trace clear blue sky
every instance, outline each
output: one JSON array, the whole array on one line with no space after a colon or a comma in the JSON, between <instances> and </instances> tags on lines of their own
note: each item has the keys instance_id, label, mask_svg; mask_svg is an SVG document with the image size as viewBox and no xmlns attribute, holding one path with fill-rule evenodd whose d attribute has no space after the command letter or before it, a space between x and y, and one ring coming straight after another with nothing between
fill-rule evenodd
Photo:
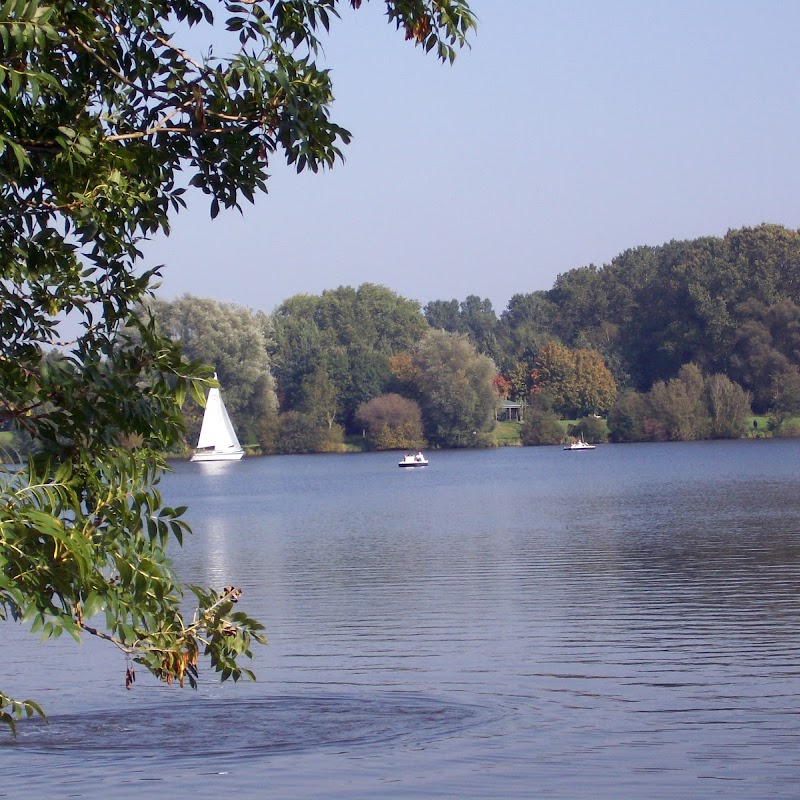
<instances>
[{"instance_id":1,"label":"clear blue sky","mask_svg":"<svg viewBox=\"0 0 800 800\"><path fill-rule=\"evenodd\" d=\"M800 228L800 3L788 0L681 0L664 3L613 0L473 0L480 24L470 50L463 50L451 68L422 53L386 23L379 0L373 0L356 13L346 8L325 45L336 97L334 119L354 134L344 162L325 174L300 175L275 167L269 195L211 222L205 197L192 194L189 210L174 219L173 233L146 246L147 264L165 263L162 295L170 299L185 292L269 311L292 295L373 281L421 303L476 294L490 299L499 315L513 294L550 288L559 273L593 263L599 267L627 248L707 235L723 235L729 229L769 222Z\"/></svg>"}]
</instances>

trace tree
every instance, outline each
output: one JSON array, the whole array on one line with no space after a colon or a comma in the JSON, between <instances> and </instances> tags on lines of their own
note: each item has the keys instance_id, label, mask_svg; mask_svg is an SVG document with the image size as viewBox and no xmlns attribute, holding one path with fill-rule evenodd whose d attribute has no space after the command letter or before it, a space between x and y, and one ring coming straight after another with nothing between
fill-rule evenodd
<instances>
[{"instance_id":1,"label":"tree","mask_svg":"<svg viewBox=\"0 0 800 800\"><path fill-rule=\"evenodd\" d=\"M751 299L736 308L735 315L738 322L735 338L728 361L730 377L752 392L754 407L761 413L773 408L776 398L782 394L782 376L789 374L797 366L800 358L800 306L788 299L783 299L769 305Z\"/></svg>"},{"instance_id":2,"label":"tree","mask_svg":"<svg viewBox=\"0 0 800 800\"><path fill-rule=\"evenodd\" d=\"M387 391L392 378L390 359L394 354L409 351L428 329L417 303L406 299L383 287L364 283L358 289L343 287L323 292L321 296L298 295L283 303L273 315L275 343L273 353L278 389L283 409L298 408L303 402L302 384L306 376L321 368L325 370L335 386L337 398L337 420L351 428L356 408L362 403Z\"/></svg>"},{"instance_id":3,"label":"tree","mask_svg":"<svg viewBox=\"0 0 800 800\"><path fill-rule=\"evenodd\" d=\"M575 436L582 436L585 441L592 443L608 441L609 431L606 421L602 418L597 416L587 416L578 420L576 424L569 431L570 435Z\"/></svg>"},{"instance_id":4,"label":"tree","mask_svg":"<svg viewBox=\"0 0 800 800\"><path fill-rule=\"evenodd\" d=\"M324 367L319 367L303 379L302 388L303 401L300 409L312 419L324 421L329 430L333 428L337 414L337 389Z\"/></svg>"},{"instance_id":5,"label":"tree","mask_svg":"<svg viewBox=\"0 0 800 800\"><path fill-rule=\"evenodd\" d=\"M516 362L508 371L507 376L508 380L511 385L509 395L511 399L520 402L526 402L530 393L531 385L531 368L525 362Z\"/></svg>"},{"instance_id":6,"label":"tree","mask_svg":"<svg viewBox=\"0 0 800 800\"><path fill-rule=\"evenodd\" d=\"M29 434L39 451L24 467L3 474L0 489L0 617L30 620L47 635L93 633L111 639L161 679L196 682L198 657L204 651L223 679L248 674L239 664L261 626L233 607L238 590L196 591L197 620L183 621L181 589L164 554L169 538L183 536L182 509L164 508L155 484L165 464L158 452L176 442L182 433L180 406L188 391L200 401L211 370L190 361L146 319L130 316L151 290L158 270L140 265L139 241L169 228L169 215L182 209L187 185L209 196L211 217L265 190L271 162L276 153L299 171L333 166L350 134L330 119L331 74L315 66L319 32L328 28L343 2L302 0L225 3L228 31L240 41L240 52L227 59L215 57L202 36L215 28L212 10L197 0L99 0L91 5L30 0L0 7L0 105L4 122L0 135L0 342L0 425L11 424ZM475 24L465 0L387 0L387 17L415 43L449 61ZM58 324L66 316L78 333L60 346L65 358L50 362L41 352L59 341ZM0 720L13 725L13 714L33 709L0 694ZM104 631L91 618L105 611ZM122 440L141 443L132 451L121 447ZM127 322L136 336L120 331Z\"/></svg>"},{"instance_id":7,"label":"tree","mask_svg":"<svg viewBox=\"0 0 800 800\"><path fill-rule=\"evenodd\" d=\"M470 295L460 303L456 300L444 301L440 300L429 302L424 309L425 317L430 327L452 333L467 333L478 351L494 359L501 355L497 337L498 320L489 299L482 299L475 295Z\"/></svg>"},{"instance_id":8,"label":"tree","mask_svg":"<svg viewBox=\"0 0 800 800\"><path fill-rule=\"evenodd\" d=\"M704 388L705 396L710 418L710 425L709 436L716 439L739 438L745 434L751 412L751 399L749 394L740 386L732 381L724 375L717 374L706 378Z\"/></svg>"},{"instance_id":9,"label":"tree","mask_svg":"<svg viewBox=\"0 0 800 800\"><path fill-rule=\"evenodd\" d=\"M534 363L534 367L531 377L532 382L531 397L534 402L540 393L546 392L554 409L562 413L567 413L572 399L576 392L574 356L568 348L556 341L551 341L539 347Z\"/></svg>"},{"instance_id":10,"label":"tree","mask_svg":"<svg viewBox=\"0 0 800 800\"><path fill-rule=\"evenodd\" d=\"M321 418L298 411L292 410L279 415L277 422L277 429L274 442L274 450L279 453L295 454L302 453L318 453L326 450L326 442L332 431Z\"/></svg>"},{"instance_id":11,"label":"tree","mask_svg":"<svg viewBox=\"0 0 800 800\"><path fill-rule=\"evenodd\" d=\"M617 386L613 376L605 364L599 352L593 350L580 348L574 351L576 381L575 382L576 389L573 401L573 407L577 416L606 412L614 402L618 394Z\"/></svg>"},{"instance_id":12,"label":"tree","mask_svg":"<svg viewBox=\"0 0 800 800\"><path fill-rule=\"evenodd\" d=\"M559 310L552 301L548 299L546 292L541 291L527 294L516 294L512 296L505 311L502 312L498 326L498 338L501 346L503 363L499 365L505 370L509 370L516 364L521 363L532 364L539 347L548 341L553 339L557 314Z\"/></svg>"},{"instance_id":13,"label":"tree","mask_svg":"<svg viewBox=\"0 0 800 800\"><path fill-rule=\"evenodd\" d=\"M634 392L625 393L609 411L608 425L612 441L675 440L687 440L709 438L738 438L745 433L750 413L750 396L746 391L723 375L717 374L705 378L697 365L689 364L681 368L678 377L666 382L657 382L645 396Z\"/></svg>"},{"instance_id":14,"label":"tree","mask_svg":"<svg viewBox=\"0 0 800 800\"><path fill-rule=\"evenodd\" d=\"M498 321L490 300L481 298L475 295L469 295L460 305L460 313L464 331L469 335L479 352L496 360L500 354L497 338L497 329Z\"/></svg>"},{"instance_id":15,"label":"tree","mask_svg":"<svg viewBox=\"0 0 800 800\"><path fill-rule=\"evenodd\" d=\"M553 288L548 293L548 298L560 311L555 318L552 330L563 342L575 347L578 331L597 326L607 315L605 291L601 274L593 264L589 266L573 269L558 276Z\"/></svg>"},{"instance_id":16,"label":"tree","mask_svg":"<svg viewBox=\"0 0 800 800\"><path fill-rule=\"evenodd\" d=\"M774 387L770 412L769 426L776 434L786 436L796 436L798 427L796 419L800 414L800 368L787 365L772 379Z\"/></svg>"},{"instance_id":17,"label":"tree","mask_svg":"<svg viewBox=\"0 0 800 800\"><path fill-rule=\"evenodd\" d=\"M389 393L375 398L360 405L356 413L356 422L363 426L369 447L379 450L402 449L418 449L424 446L422 417L419 405L414 401L393 393Z\"/></svg>"},{"instance_id":18,"label":"tree","mask_svg":"<svg viewBox=\"0 0 800 800\"><path fill-rule=\"evenodd\" d=\"M454 299L449 301L439 300L432 301L427 304L424 309L424 314L428 323L432 328L444 330L452 333L463 332L463 323L460 314L458 300Z\"/></svg>"},{"instance_id":19,"label":"tree","mask_svg":"<svg viewBox=\"0 0 800 800\"><path fill-rule=\"evenodd\" d=\"M562 442L564 438L564 430L556 413L546 408L536 405L528 410L520 430L521 444L528 446L550 445Z\"/></svg>"},{"instance_id":20,"label":"tree","mask_svg":"<svg viewBox=\"0 0 800 800\"><path fill-rule=\"evenodd\" d=\"M667 382L657 381L647 395L648 413L647 417L651 426L651 438L658 440L671 440L680 441L704 439L708 434L711 423L704 397L704 379L697 365L690 364L681 368L678 377Z\"/></svg>"},{"instance_id":21,"label":"tree","mask_svg":"<svg viewBox=\"0 0 800 800\"><path fill-rule=\"evenodd\" d=\"M782 359L798 362L791 350L798 329L790 305L800 305L800 232L772 224L729 231L724 237L704 237L687 241L672 241L658 247L639 247L626 250L598 271L592 267L576 269L559 276L553 289L547 295L554 311L546 333L572 347L586 347L600 351L618 382L647 393L655 382L673 379L682 365L695 362L706 374L724 374L753 393L756 410L765 412L772 389L770 375L776 374L770 362ZM518 323L521 307L514 307L512 331L525 329Z\"/></svg>"},{"instance_id":22,"label":"tree","mask_svg":"<svg viewBox=\"0 0 800 800\"><path fill-rule=\"evenodd\" d=\"M555 410L569 417L606 412L618 396L616 382L597 351L585 349L571 350L556 342L550 342L540 347L534 362L532 395L546 391L551 399Z\"/></svg>"},{"instance_id":23,"label":"tree","mask_svg":"<svg viewBox=\"0 0 800 800\"><path fill-rule=\"evenodd\" d=\"M623 393L609 410L607 421L609 432L609 437L612 442L632 442L645 441L647 437L644 428L644 421L647 414L647 406L645 396L632 390Z\"/></svg>"},{"instance_id":24,"label":"tree","mask_svg":"<svg viewBox=\"0 0 800 800\"><path fill-rule=\"evenodd\" d=\"M212 365L224 390L226 407L242 442L258 441L260 423L264 417L277 413L277 400L267 350L267 331L269 324L264 315L255 313L241 306L186 294L172 302L153 298L146 307L154 316L160 332L172 339L180 342L183 353L193 360ZM194 441L198 432L188 425L190 441Z\"/></svg>"},{"instance_id":25,"label":"tree","mask_svg":"<svg viewBox=\"0 0 800 800\"><path fill-rule=\"evenodd\" d=\"M447 447L473 446L481 442L479 435L493 428L497 397L493 382L496 372L495 364L487 357L478 353L466 335L431 330L421 342L413 355L416 372L416 389L423 415L426 439L431 443Z\"/></svg>"}]
</instances>

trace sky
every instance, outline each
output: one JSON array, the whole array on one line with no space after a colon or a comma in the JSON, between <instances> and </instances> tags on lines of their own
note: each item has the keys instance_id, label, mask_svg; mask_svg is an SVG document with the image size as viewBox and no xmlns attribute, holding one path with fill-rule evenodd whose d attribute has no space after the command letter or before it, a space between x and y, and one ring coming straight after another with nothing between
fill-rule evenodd
<instances>
[{"instance_id":1,"label":"sky","mask_svg":"<svg viewBox=\"0 0 800 800\"><path fill-rule=\"evenodd\" d=\"M302 174L275 165L268 195L211 220L206 196L189 195L189 209L174 218L171 236L154 239L144 249L148 265L164 264L161 296L171 300L184 292L270 312L291 296L372 282L420 303L477 295L490 300L499 316L514 294L550 289L559 274L589 264L600 267L629 248L703 236L723 236L728 230L768 222L800 229L800 4L792 0L674 0L664 4L633 0L472 0L479 30L450 67L415 47L385 21L380 0L369 0L357 13L347 6L323 44L334 87L333 119L354 134L343 161L327 172Z\"/></svg>"}]
</instances>

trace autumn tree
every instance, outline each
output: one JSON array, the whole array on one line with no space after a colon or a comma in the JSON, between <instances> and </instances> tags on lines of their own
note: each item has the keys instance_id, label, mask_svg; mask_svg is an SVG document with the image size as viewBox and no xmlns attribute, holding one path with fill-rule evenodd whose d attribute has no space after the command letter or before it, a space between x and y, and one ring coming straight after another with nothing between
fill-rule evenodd
<instances>
[{"instance_id":1,"label":"autumn tree","mask_svg":"<svg viewBox=\"0 0 800 800\"><path fill-rule=\"evenodd\" d=\"M605 413L615 401L618 395L616 381L597 350L578 349L573 352L575 367L575 391L573 401L573 407L577 416Z\"/></svg>"},{"instance_id":2,"label":"autumn tree","mask_svg":"<svg viewBox=\"0 0 800 800\"><path fill-rule=\"evenodd\" d=\"M597 351L582 349L572 350L557 342L550 342L539 348L532 373L532 396L546 392L555 410L569 417L583 416L607 411L617 397L616 382Z\"/></svg>"},{"instance_id":3,"label":"autumn tree","mask_svg":"<svg viewBox=\"0 0 800 800\"><path fill-rule=\"evenodd\" d=\"M501 374L497 374L493 380L493 384L499 398L503 399L507 399L512 389L512 385L510 381Z\"/></svg>"},{"instance_id":4,"label":"autumn tree","mask_svg":"<svg viewBox=\"0 0 800 800\"><path fill-rule=\"evenodd\" d=\"M565 414L576 391L574 357L568 348L558 342L552 341L545 344L539 348L534 361L534 367L531 374L532 385L531 392L531 398L535 401L537 396L544 392L549 396L551 405L557 410Z\"/></svg>"},{"instance_id":5,"label":"autumn tree","mask_svg":"<svg viewBox=\"0 0 800 800\"><path fill-rule=\"evenodd\" d=\"M0 484L0 617L31 620L45 635L94 633L109 638L161 679L196 682L198 658L204 653L223 678L248 674L241 665L261 627L236 606L234 591L196 589L196 621L184 620L182 592L165 552L169 539L183 536L182 510L165 507L155 485L165 464L159 453L182 435L180 407L188 391L201 398L212 370L190 361L145 319L132 314L152 290L159 271L141 260L140 241L170 228L170 215L181 210L189 187L207 195L212 217L266 190L269 171L281 159L299 171L333 166L351 135L331 119L331 72L318 67L319 36L336 18L344 0L224 2L212 9L198 0L99 0L90 4L29 0L0 7L0 208L0 426L14 426L29 435L39 453L20 469L5 468ZM387 18L416 45L449 62L475 23L465 0L386 0ZM218 7L226 16L233 56L217 56L210 45L220 26L213 17ZM14 715L33 709L0 693L0 721L13 724ZM58 326L66 317L76 333L62 342ZM41 354L57 344L65 357L53 362ZM140 441L138 448L126 451L121 442ZM126 323L135 329L135 337L121 332Z\"/></svg>"},{"instance_id":6,"label":"autumn tree","mask_svg":"<svg viewBox=\"0 0 800 800\"><path fill-rule=\"evenodd\" d=\"M365 436L370 447L377 450L404 449L419 449L425 445L423 434L422 417L419 405L414 401L393 393L389 393L375 398L360 405L356 413L356 422L363 427Z\"/></svg>"},{"instance_id":7,"label":"autumn tree","mask_svg":"<svg viewBox=\"0 0 800 800\"><path fill-rule=\"evenodd\" d=\"M524 362L517 362L507 371L507 379L510 384L509 397L513 400L521 402L526 402L530 393L532 372L528 364Z\"/></svg>"}]
</instances>

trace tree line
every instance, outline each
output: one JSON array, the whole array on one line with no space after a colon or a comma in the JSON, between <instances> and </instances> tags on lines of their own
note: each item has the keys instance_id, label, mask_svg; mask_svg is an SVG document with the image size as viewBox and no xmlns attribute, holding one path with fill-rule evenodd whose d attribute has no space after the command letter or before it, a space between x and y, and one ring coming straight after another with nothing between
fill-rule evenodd
<instances>
[{"instance_id":1,"label":"tree line","mask_svg":"<svg viewBox=\"0 0 800 800\"><path fill-rule=\"evenodd\" d=\"M787 431L800 406L800 233L774 224L731 231L722 238L708 237L625 251L604 267L584 266L559 275L551 289L515 295L498 317L488 299L434 300L423 307L382 286L368 284L291 297L269 314L187 295L172 302L157 299L149 305L158 325L172 339L180 340L189 357L215 365L231 412L244 440L268 452L313 452L341 449L349 437L358 437L376 449L489 445L499 401L508 400L524 405L523 443L559 442L564 432L553 420L582 418L587 434L619 441L666 440L742 436L752 414L770 414L772 429ZM200 409L188 411L189 441L200 424ZM589 420L607 418L607 431Z\"/></svg>"},{"instance_id":2,"label":"tree line","mask_svg":"<svg viewBox=\"0 0 800 800\"><path fill-rule=\"evenodd\" d=\"M379 448L408 448L426 445L452 447L484 443L493 426L497 396L493 382L497 372L493 361L478 351L467 335L434 330L428 325L418 304L380 286L366 283L358 288L345 287L323 292L321 296L297 295L287 300L269 315L238 306L185 295L172 302L155 299L142 312L151 314L161 332L180 343L189 358L213 363L225 394L226 404L242 441L257 445L264 452L320 452L342 450L347 436L360 436L368 446ZM201 409L189 406L186 413L188 442L192 442L201 422Z\"/></svg>"}]
</instances>

